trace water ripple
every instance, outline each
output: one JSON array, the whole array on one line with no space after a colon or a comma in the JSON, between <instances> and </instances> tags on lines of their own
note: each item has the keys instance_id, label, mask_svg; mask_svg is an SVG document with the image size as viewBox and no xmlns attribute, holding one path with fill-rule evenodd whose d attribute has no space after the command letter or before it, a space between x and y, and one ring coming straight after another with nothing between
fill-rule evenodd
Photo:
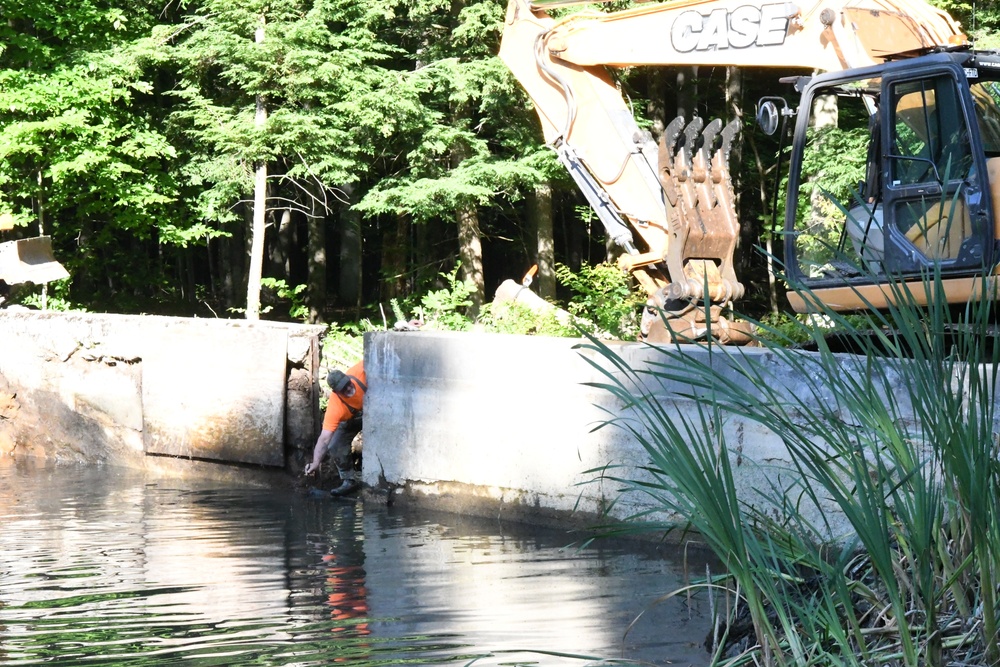
<instances>
[{"instance_id":1,"label":"water ripple","mask_svg":"<svg viewBox=\"0 0 1000 667\"><path fill-rule=\"evenodd\" d=\"M326 665L334 662L354 667L389 665L604 665L622 657L651 664L708 664L699 642L707 630L706 610L677 599L646 614L623 646L621 633L653 598L682 584L682 573L667 554L612 543L568 549L569 536L444 515L419 514L252 489L218 488L206 483L148 480L140 474L103 468L37 467L0 462L0 665L186 665Z\"/></svg>"}]
</instances>

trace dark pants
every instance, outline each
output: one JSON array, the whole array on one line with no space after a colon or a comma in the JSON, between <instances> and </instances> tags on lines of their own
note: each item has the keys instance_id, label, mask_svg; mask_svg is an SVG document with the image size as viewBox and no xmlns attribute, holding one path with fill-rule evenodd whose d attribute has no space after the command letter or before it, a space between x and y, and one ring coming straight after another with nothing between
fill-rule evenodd
<instances>
[{"instance_id":1,"label":"dark pants","mask_svg":"<svg viewBox=\"0 0 1000 667\"><path fill-rule=\"evenodd\" d=\"M330 455L342 479L353 479L353 462L351 448L353 440L362 430L362 418L354 418L346 422L341 423L335 431L330 444Z\"/></svg>"}]
</instances>

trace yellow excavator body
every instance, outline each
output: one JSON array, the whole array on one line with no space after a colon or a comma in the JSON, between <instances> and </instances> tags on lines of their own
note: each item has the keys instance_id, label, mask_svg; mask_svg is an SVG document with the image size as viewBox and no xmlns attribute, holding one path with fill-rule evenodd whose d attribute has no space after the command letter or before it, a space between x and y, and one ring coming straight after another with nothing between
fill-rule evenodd
<instances>
[{"instance_id":1,"label":"yellow excavator body","mask_svg":"<svg viewBox=\"0 0 1000 667\"><path fill-rule=\"evenodd\" d=\"M802 68L804 73L844 71L968 44L957 21L923 0L812 0L750 4L740 0L675 0L609 12L586 10L556 18L548 10L583 3L577 0L509 0L499 55L534 102L546 142L556 151L614 241L624 250L618 264L633 275L649 294L642 335L648 341L685 340L711 335L724 342L740 343L749 339L741 322L725 318L744 291L732 263L740 228L729 170L729 148L740 125L680 118L669 124L659 142L640 129L608 68L648 65L676 66L695 65Z\"/></svg>"}]
</instances>

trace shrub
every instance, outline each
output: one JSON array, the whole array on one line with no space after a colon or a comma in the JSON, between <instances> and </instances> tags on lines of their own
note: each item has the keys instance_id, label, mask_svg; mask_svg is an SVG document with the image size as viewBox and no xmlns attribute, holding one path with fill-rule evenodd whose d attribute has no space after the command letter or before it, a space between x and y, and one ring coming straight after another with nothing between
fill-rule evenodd
<instances>
[{"instance_id":1,"label":"shrub","mask_svg":"<svg viewBox=\"0 0 1000 667\"><path fill-rule=\"evenodd\" d=\"M600 335L604 333L621 340L634 340L638 339L640 310L648 298L633 285L631 277L614 264L604 263L593 266L583 265L577 274L561 263L556 265L556 276L560 283L571 289L574 294L567 307L568 311L584 322L594 323L591 332Z\"/></svg>"},{"instance_id":2,"label":"shrub","mask_svg":"<svg viewBox=\"0 0 1000 667\"><path fill-rule=\"evenodd\" d=\"M519 303L495 303L484 306L478 322L486 331L494 333L534 335L561 337L580 337L580 330L568 322L564 323L560 320L556 309L540 313L534 311Z\"/></svg>"}]
</instances>

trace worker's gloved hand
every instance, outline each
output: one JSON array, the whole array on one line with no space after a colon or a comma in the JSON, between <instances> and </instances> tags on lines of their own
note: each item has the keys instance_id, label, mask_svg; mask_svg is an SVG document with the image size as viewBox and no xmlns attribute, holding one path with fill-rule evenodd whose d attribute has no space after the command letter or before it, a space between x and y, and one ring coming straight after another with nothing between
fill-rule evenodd
<instances>
[{"instance_id":1,"label":"worker's gloved hand","mask_svg":"<svg viewBox=\"0 0 1000 667\"><path fill-rule=\"evenodd\" d=\"M315 466L311 462L306 465L304 469L303 474L309 476L315 473L319 466Z\"/></svg>"}]
</instances>

